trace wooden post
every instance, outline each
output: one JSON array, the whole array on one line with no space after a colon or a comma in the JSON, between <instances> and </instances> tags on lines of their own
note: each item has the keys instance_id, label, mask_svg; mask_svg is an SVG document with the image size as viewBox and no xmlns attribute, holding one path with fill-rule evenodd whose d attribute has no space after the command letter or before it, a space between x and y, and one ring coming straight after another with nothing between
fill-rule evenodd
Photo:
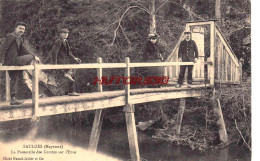
<instances>
[{"instance_id":1,"label":"wooden post","mask_svg":"<svg viewBox=\"0 0 260 161\"><path fill-rule=\"evenodd\" d=\"M126 65L125 74L124 73L125 78L129 78L129 79L126 80L125 89L125 98L126 104L130 104L130 59L127 57L126 56L125 61Z\"/></svg>"},{"instance_id":2,"label":"wooden post","mask_svg":"<svg viewBox=\"0 0 260 161\"><path fill-rule=\"evenodd\" d=\"M11 101L10 88L10 79L8 71L4 72L6 73L6 100L7 102Z\"/></svg>"},{"instance_id":3,"label":"wooden post","mask_svg":"<svg viewBox=\"0 0 260 161\"><path fill-rule=\"evenodd\" d=\"M226 56L225 61L225 82L228 82L228 76L229 72L228 74L229 63L228 65L229 60L229 56L227 50L225 53L225 58Z\"/></svg>"},{"instance_id":4,"label":"wooden post","mask_svg":"<svg viewBox=\"0 0 260 161\"><path fill-rule=\"evenodd\" d=\"M218 58L218 74L217 72L218 77L217 77L219 81L223 80L221 79L222 67L221 69L222 65L222 62L221 64L222 60L223 50L223 45L219 38L219 34L217 37L218 37L218 41L219 40L217 45L218 49L218 53L216 53Z\"/></svg>"},{"instance_id":5,"label":"wooden post","mask_svg":"<svg viewBox=\"0 0 260 161\"><path fill-rule=\"evenodd\" d=\"M32 121L36 121L37 122L39 118L38 119L39 114L38 109L39 111L39 71L37 63L34 64L33 77L33 85L32 96L33 110L33 114Z\"/></svg>"},{"instance_id":6,"label":"wooden post","mask_svg":"<svg viewBox=\"0 0 260 161\"><path fill-rule=\"evenodd\" d=\"M214 57L215 53L215 23L213 20L210 24L210 60L212 63L213 64L209 66L210 83L210 85L214 85L215 70L214 71L215 65L215 60L214 62L215 55Z\"/></svg>"},{"instance_id":7,"label":"wooden post","mask_svg":"<svg viewBox=\"0 0 260 161\"><path fill-rule=\"evenodd\" d=\"M175 128L178 135L180 134L181 127L183 116L185 109L185 105L186 101L185 98L181 98L180 101L178 113L177 119L177 123Z\"/></svg>"},{"instance_id":8,"label":"wooden post","mask_svg":"<svg viewBox=\"0 0 260 161\"><path fill-rule=\"evenodd\" d=\"M230 81L233 82L233 62L231 58L230 61L231 59L230 64Z\"/></svg>"},{"instance_id":9,"label":"wooden post","mask_svg":"<svg viewBox=\"0 0 260 161\"><path fill-rule=\"evenodd\" d=\"M219 132L220 140L224 143L226 143L228 141L228 137L227 134L224 120L222 112L220 103L218 99L217 98L217 103L216 100L215 88L213 88L212 95L212 101L214 113L218 118L217 124L219 127Z\"/></svg>"},{"instance_id":10,"label":"wooden post","mask_svg":"<svg viewBox=\"0 0 260 161\"><path fill-rule=\"evenodd\" d=\"M242 65L243 64L239 63L239 73L240 71L239 83L241 83L243 78L242 79L243 74L242 76L243 72L242 69Z\"/></svg>"},{"instance_id":11,"label":"wooden post","mask_svg":"<svg viewBox=\"0 0 260 161\"><path fill-rule=\"evenodd\" d=\"M89 144L89 149L94 152L96 152L100 135L103 119L103 114L102 109L100 109L95 111L95 116L92 128ZM100 80L102 76L102 68L101 66L98 70L97 68L97 76ZM103 92L102 84L99 84L98 82L98 90L99 92ZM98 63L101 64L102 64L102 58L99 57L97 60Z\"/></svg>"},{"instance_id":12,"label":"wooden post","mask_svg":"<svg viewBox=\"0 0 260 161\"><path fill-rule=\"evenodd\" d=\"M217 123L219 126L219 130L220 140L225 143L227 143L228 139L228 137L226 129L223 115L219 99L217 99L217 104L218 104L215 109L215 112L216 114L219 118L217 122Z\"/></svg>"},{"instance_id":13,"label":"wooden post","mask_svg":"<svg viewBox=\"0 0 260 161\"><path fill-rule=\"evenodd\" d=\"M125 72L125 78L129 78L129 79L126 80L127 84L125 86L125 98L126 104L124 108L125 115L127 128L129 145L130 149L131 159L133 161L140 161L139 147L138 144L137 134L135 121L134 110L134 105L130 104L130 67L130 62L129 58L125 58L125 61L127 66Z\"/></svg>"}]
</instances>

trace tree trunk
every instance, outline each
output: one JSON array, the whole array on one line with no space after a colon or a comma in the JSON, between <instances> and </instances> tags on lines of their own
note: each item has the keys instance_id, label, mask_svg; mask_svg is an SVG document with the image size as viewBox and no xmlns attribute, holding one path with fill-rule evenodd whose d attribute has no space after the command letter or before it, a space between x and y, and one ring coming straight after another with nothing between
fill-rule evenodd
<instances>
[{"instance_id":1,"label":"tree trunk","mask_svg":"<svg viewBox=\"0 0 260 161\"><path fill-rule=\"evenodd\" d=\"M216 0L215 7L215 15L216 19L220 22L218 23L221 24L221 6L220 8L221 4L221 0Z\"/></svg>"},{"instance_id":2,"label":"tree trunk","mask_svg":"<svg viewBox=\"0 0 260 161\"><path fill-rule=\"evenodd\" d=\"M156 34L156 24L155 9L155 0L150 0L150 2L149 9L151 14L150 17L150 33L155 34Z\"/></svg>"},{"instance_id":3,"label":"tree trunk","mask_svg":"<svg viewBox=\"0 0 260 161\"><path fill-rule=\"evenodd\" d=\"M2 12L3 7L3 3L2 0L0 0L0 30L2 34L3 32L3 24L2 26L3 22L3 15L2 17L3 13L3 10ZM0 34L1 37L3 35L1 34Z\"/></svg>"}]
</instances>

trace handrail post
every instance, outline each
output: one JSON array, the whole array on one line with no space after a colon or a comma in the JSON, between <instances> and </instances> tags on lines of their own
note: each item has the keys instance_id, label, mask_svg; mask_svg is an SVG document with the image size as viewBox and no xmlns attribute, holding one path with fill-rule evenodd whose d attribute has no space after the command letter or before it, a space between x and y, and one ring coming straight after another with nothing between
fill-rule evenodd
<instances>
[{"instance_id":1,"label":"handrail post","mask_svg":"<svg viewBox=\"0 0 260 161\"><path fill-rule=\"evenodd\" d=\"M127 83L125 85L125 105L124 109L126 121L128 137L130 151L131 159L133 161L140 161L139 147L138 144L137 134L135 120L134 111L135 113L134 104L133 106L130 102L130 77L130 60L128 57L126 58L125 59L126 66L125 71L125 78L123 79L127 80L123 82Z\"/></svg>"},{"instance_id":2,"label":"handrail post","mask_svg":"<svg viewBox=\"0 0 260 161\"><path fill-rule=\"evenodd\" d=\"M6 100L7 102L11 101L10 90L10 81L9 72L7 71L5 71L6 75Z\"/></svg>"},{"instance_id":3,"label":"handrail post","mask_svg":"<svg viewBox=\"0 0 260 161\"><path fill-rule=\"evenodd\" d=\"M99 109L95 111L95 116L92 128L89 144L89 149L94 152L96 152L100 135L103 119L104 115L102 111L102 109ZM103 74L102 73L102 66L99 66L101 67L97 69L97 78L101 80ZM103 92L103 87L101 83L98 83L98 92ZM102 58L98 56L97 63L102 64Z\"/></svg>"},{"instance_id":4,"label":"handrail post","mask_svg":"<svg viewBox=\"0 0 260 161\"><path fill-rule=\"evenodd\" d=\"M127 56L125 59L126 66L125 73L125 80L126 78L125 84L126 82L125 87L125 92L126 100L126 104L129 104L130 102L130 68L129 63L130 65L130 60Z\"/></svg>"},{"instance_id":5,"label":"handrail post","mask_svg":"<svg viewBox=\"0 0 260 161\"><path fill-rule=\"evenodd\" d=\"M239 79L239 83L242 83L243 77L242 63L240 62L239 61L239 65L238 69L239 67L239 72L240 76Z\"/></svg>"},{"instance_id":6,"label":"handrail post","mask_svg":"<svg viewBox=\"0 0 260 161\"><path fill-rule=\"evenodd\" d=\"M33 85L32 96L33 110L33 114L32 121L36 121L38 120L39 112L39 71L37 63L34 64L33 77Z\"/></svg>"},{"instance_id":7,"label":"handrail post","mask_svg":"<svg viewBox=\"0 0 260 161\"><path fill-rule=\"evenodd\" d=\"M210 83L210 85L214 85L215 79L214 81L215 77L215 60L214 62L215 58L215 23L213 20L210 24L210 60L212 63L209 67Z\"/></svg>"},{"instance_id":8,"label":"handrail post","mask_svg":"<svg viewBox=\"0 0 260 161\"><path fill-rule=\"evenodd\" d=\"M101 79L103 74L102 71L102 65L101 67L97 69L97 76L100 80ZM103 92L103 88L102 84L98 83L98 92ZM102 64L102 59L103 58L99 57L98 56L97 63Z\"/></svg>"}]
</instances>

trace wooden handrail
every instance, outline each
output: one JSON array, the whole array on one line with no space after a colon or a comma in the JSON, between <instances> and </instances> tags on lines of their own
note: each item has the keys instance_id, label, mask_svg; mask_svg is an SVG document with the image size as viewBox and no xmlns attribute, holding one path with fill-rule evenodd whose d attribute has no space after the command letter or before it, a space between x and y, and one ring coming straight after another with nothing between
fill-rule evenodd
<instances>
[{"instance_id":1,"label":"wooden handrail","mask_svg":"<svg viewBox=\"0 0 260 161\"><path fill-rule=\"evenodd\" d=\"M56 65L40 64L21 66L0 66L0 71L6 71L6 101L10 101L10 81L8 73L8 71L17 70L33 70L33 85L32 98L34 106L33 111L34 118L37 118L39 97L39 74L40 70L47 70L66 69L97 69L98 73L98 76L102 76L102 69L105 68L125 68L125 76L130 77L130 68L139 67L149 67L170 66L190 65L194 65L196 63L192 62L172 62L140 63L130 63L130 59L128 58L125 59L125 63L102 63L102 59L98 57L98 63L82 64L76 64ZM125 90L127 101L126 99L127 103L130 99L130 83L127 85L125 85ZM103 92L102 85L98 85L98 92ZM210 65L212 63L208 62L204 62L204 64Z\"/></svg>"},{"instance_id":2,"label":"wooden handrail","mask_svg":"<svg viewBox=\"0 0 260 161\"><path fill-rule=\"evenodd\" d=\"M216 29L216 33L219 37L221 41L225 47L228 52L228 53L232 59L233 61L236 65L237 66L239 67L239 62L237 58L236 58L234 53L231 49L231 48L228 44L226 39L224 38L222 33L221 32L218 28L217 26Z\"/></svg>"},{"instance_id":3,"label":"wooden handrail","mask_svg":"<svg viewBox=\"0 0 260 161\"><path fill-rule=\"evenodd\" d=\"M67 69L90 69L109 68L125 68L127 67L126 63L104 63L100 64L96 63L92 63L88 64L75 64L57 65L50 65L46 64L37 65L37 68L41 70L48 70ZM169 66L188 65L195 65L195 63L193 62L157 62L149 63L143 62L145 63L140 62L142 63L129 63L129 66L132 67L144 67ZM24 66L0 66L0 71L22 70L34 70L34 65L28 65ZM204 62L204 64L209 64L208 62Z\"/></svg>"},{"instance_id":4,"label":"wooden handrail","mask_svg":"<svg viewBox=\"0 0 260 161\"><path fill-rule=\"evenodd\" d=\"M126 63L102 63L102 59L100 57L98 63L80 64L73 64L59 65L39 64L35 65L17 66L0 66L0 71L6 71L6 101L10 101L10 81L8 73L8 71L17 70L32 70L34 71L33 78L34 86L39 84L38 83L39 71L42 70L47 70L68 69L97 69L99 73L99 75L102 75L102 69L105 68L125 68L125 69L137 67L156 67L165 66L163 67L170 66L191 65L195 65L195 63L193 62L163 62L141 63L143 62L137 63L130 63L130 60L125 62ZM34 90L38 91L38 87L34 87L33 94L33 99L36 103L35 103L35 109L34 113L37 113L37 106L36 104L38 101L39 93L37 95ZM102 86L98 86L99 91L102 91ZM209 65L212 64L208 62L203 63Z\"/></svg>"},{"instance_id":5,"label":"wooden handrail","mask_svg":"<svg viewBox=\"0 0 260 161\"><path fill-rule=\"evenodd\" d=\"M0 71L5 71L20 70L33 70L34 68L34 66L32 65L27 65L25 66L0 66Z\"/></svg>"}]
</instances>

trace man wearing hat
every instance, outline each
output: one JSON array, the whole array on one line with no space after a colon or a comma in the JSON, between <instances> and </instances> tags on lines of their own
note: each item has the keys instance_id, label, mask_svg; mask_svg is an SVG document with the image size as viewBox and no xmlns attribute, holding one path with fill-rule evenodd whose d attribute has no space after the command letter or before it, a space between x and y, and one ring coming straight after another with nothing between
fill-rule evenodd
<instances>
[{"instance_id":1,"label":"man wearing hat","mask_svg":"<svg viewBox=\"0 0 260 161\"><path fill-rule=\"evenodd\" d=\"M73 55L70 48L69 44L67 40L69 32L69 30L64 28L60 30L60 35L58 39L55 42L52 48L52 52L51 50L53 64L67 64L80 63L81 61L81 60ZM76 91L76 86L75 81L72 76L74 75L75 71L71 69L69 70L62 70L62 72L66 78L68 78L70 82L69 84L69 88L68 95L71 96L79 96L78 92L77 94Z\"/></svg>"},{"instance_id":2,"label":"man wearing hat","mask_svg":"<svg viewBox=\"0 0 260 161\"><path fill-rule=\"evenodd\" d=\"M189 31L185 31L187 32L184 32L185 38L180 44L178 54L179 62L195 62L196 64L198 57L198 51L197 46L195 42L196 41L191 40L191 34ZM192 83L192 75L193 65L181 65L180 67L180 71L178 80L178 84L176 86L178 89L183 83L184 76L185 74L186 68L188 68L188 79L187 77L188 88L190 88Z\"/></svg>"},{"instance_id":3,"label":"man wearing hat","mask_svg":"<svg viewBox=\"0 0 260 161\"><path fill-rule=\"evenodd\" d=\"M7 66L18 66L29 65L32 61L33 60L39 61L38 57L34 55L25 47L23 38L22 37L25 31L26 25L24 22L20 22L16 23L15 28L13 32L8 34L7 35L4 40L0 47L0 66L4 65ZM22 76L22 71L8 71L11 81L10 79L11 95L11 100L10 104L13 105L18 105L23 103L23 101L16 98L17 93L18 95L19 79L23 79Z\"/></svg>"}]
</instances>

